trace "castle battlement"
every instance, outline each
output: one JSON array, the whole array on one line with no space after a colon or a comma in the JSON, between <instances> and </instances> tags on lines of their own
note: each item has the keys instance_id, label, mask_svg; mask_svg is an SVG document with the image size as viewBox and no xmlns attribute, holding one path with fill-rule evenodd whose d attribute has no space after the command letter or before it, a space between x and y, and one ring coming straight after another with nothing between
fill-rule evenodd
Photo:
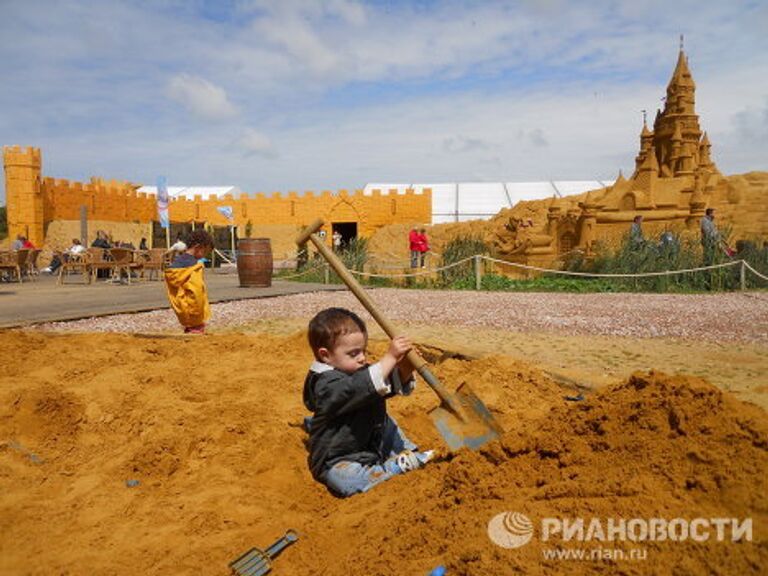
<instances>
[{"instance_id":1,"label":"castle battlement","mask_svg":"<svg viewBox=\"0 0 768 576\"><path fill-rule=\"evenodd\" d=\"M169 205L169 215L172 222L220 225L231 224L216 208L227 205L233 206L234 224L238 226L285 227L292 239L296 229L308 224L317 217L322 217L326 222L355 223L357 234L366 238L381 226L394 223L429 222L431 217L431 191L399 190L395 189L366 193L360 189L340 189L336 190L308 191L301 194L297 191L245 194L235 198L232 194L204 199L200 196L173 198ZM88 182L71 181L64 178L42 177L41 150L35 147L5 146L4 151L8 197L9 231L11 235L24 232L36 244L45 244L44 233L51 221L78 222L84 209L88 220L98 221L103 228L109 229L108 222L137 224L151 226L156 217L156 195L137 192L138 186L126 181L92 176Z\"/></svg>"},{"instance_id":2,"label":"castle battlement","mask_svg":"<svg viewBox=\"0 0 768 576\"><path fill-rule=\"evenodd\" d=\"M5 166L27 166L39 168L41 165L42 157L40 148L33 147L32 146L22 148L20 145L3 146L3 157Z\"/></svg>"}]
</instances>

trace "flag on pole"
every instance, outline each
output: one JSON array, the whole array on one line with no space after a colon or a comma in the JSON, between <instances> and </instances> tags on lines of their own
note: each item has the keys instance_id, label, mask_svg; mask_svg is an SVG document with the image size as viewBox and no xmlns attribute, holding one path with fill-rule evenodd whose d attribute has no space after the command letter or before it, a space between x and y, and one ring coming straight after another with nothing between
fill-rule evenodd
<instances>
[{"instance_id":1,"label":"flag on pole","mask_svg":"<svg viewBox=\"0 0 768 576\"><path fill-rule=\"evenodd\" d=\"M167 187L166 176L158 176L157 181L157 207L158 217L161 227L165 229L168 229L170 225L168 212L169 198Z\"/></svg>"},{"instance_id":2,"label":"flag on pole","mask_svg":"<svg viewBox=\"0 0 768 576\"><path fill-rule=\"evenodd\" d=\"M231 206L218 206L217 211L225 217L228 221L232 222L234 218L233 214L233 210Z\"/></svg>"}]
</instances>

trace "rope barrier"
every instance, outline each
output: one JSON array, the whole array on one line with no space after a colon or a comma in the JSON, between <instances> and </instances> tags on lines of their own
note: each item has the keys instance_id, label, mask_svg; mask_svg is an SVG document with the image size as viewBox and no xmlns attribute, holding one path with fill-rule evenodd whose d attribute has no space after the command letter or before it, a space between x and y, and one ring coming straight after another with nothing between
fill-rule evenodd
<instances>
[{"instance_id":1,"label":"rope barrier","mask_svg":"<svg viewBox=\"0 0 768 576\"><path fill-rule=\"evenodd\" d=\"M687 273L703 271L734 266L745 262L741 260L715 265L670 271L653 272L630 274L606 273L590 273L548 269L544 268L505 261L482 255L480 255L481 258L493 262L514 267L530 270L553 274L558 274L572 276L598 278L602 277L607 278L632 278L653 277L671 275L677 275Z\"/></svg>"},{"instance_id":2,"label":"rope barrier","mask_svg":"<svg viewBox=\"0 0 768 576\"><path fill-rule=\"evenodd\" d=\"M450 269L474 259L474 255L466 258L446 266L413 273L389 274L379 274L350 270L351 273L360 276L379 278L398 278L415 277L434 274L434 273Z\"/></svg>"},{"instance_id":3,"label":"rope barrier","mask_svg":"<svg viewBox=\"0 0 768 576\"><path fill-rule=\"evenodd\" d=\"M741 262L743 262L744 266L754 274L760 278L766 281L768 281L768 277L762 274L756 270L747 262L742 260Z\"/></svg>"},{"instance_id":4,"label":"rope barrier","mask_svg":"<svg viewBox=\"0 0 768 576\"><path fill-rule=\"evenodd\" d=\"M768 281L768 277L759 272L744 260L737 260L720 264L685 269L654 272L636 273L593 273L558 270L506 261L480 254L468 257L448 265L432 269L409 273L389 274L382 274L352 270L348 271L354 275L371 278L404 278L425 276L451 269L478 258L494 263L521 269L550 274L556 274L575 277L598 278L635 278L671 276L725 268L741 265L763 280ZM281 276L280 279L287 279L302 276L325 266L324 262L299 273L287 276Z\"/></svg>"}]
</instances>

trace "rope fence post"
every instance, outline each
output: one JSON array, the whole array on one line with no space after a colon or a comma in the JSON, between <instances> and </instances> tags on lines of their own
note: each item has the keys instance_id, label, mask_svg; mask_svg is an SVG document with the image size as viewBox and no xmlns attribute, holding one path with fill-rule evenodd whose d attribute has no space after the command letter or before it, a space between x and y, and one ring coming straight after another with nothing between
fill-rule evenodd
<instances>
[{"instance_id":1,"label":"rope fence post","mask_svg":"<svg viewBox=\"0 0 768 576\"><path fill-rule=\"evenodd\" d=\"M475 285L475 290L480 291L481 290L483 270L482 272L482 260L480 255L475 255L474 258Z\"/></svg>"},{"instance_id":2,"label":"rope fence post","mask_svg":"<svg viewBox=\"0 0 768 576\"><path fill-rule=\"evenodd\" d=\"M327 262L324 266L324 284L330 284L330 268Z\"/></svg>"},{"instance_id":3,"label":"rope fence post","mask_svg":"<svg viewBox=\"0 0 768 576\"><path fill-rule=\"evenodd\" d=\"M746 263L742 258L740 268L740 290L745 292L746 288Z\"/></svg>"}]
</instances>

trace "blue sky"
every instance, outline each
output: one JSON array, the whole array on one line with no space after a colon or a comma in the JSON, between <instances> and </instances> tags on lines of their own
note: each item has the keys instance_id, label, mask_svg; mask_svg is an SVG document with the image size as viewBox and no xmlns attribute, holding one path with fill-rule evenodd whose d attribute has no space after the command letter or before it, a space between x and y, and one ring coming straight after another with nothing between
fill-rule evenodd
<instances>
[{"instance_id":1,"label":"blue sky","mask_svg":"<svg viewBox=\"0 0 768 576\"><path fill-rule=\"evenodd\" d=\"M0 143L42 147L45 176L85 181L93 175L153 185L158 174L166 175L170 185L236 185L248 192L360 188L368 182L516 181L606 179L632 170L644 108L652 119L676 62L680 32L685 34L685 47L697 86L697 110L713 144L713 158L727 174L768 168L768 1L601 1L526 0L517 2L300 0L250 1L0 0Z\"/></svg>"}]
</instances>

